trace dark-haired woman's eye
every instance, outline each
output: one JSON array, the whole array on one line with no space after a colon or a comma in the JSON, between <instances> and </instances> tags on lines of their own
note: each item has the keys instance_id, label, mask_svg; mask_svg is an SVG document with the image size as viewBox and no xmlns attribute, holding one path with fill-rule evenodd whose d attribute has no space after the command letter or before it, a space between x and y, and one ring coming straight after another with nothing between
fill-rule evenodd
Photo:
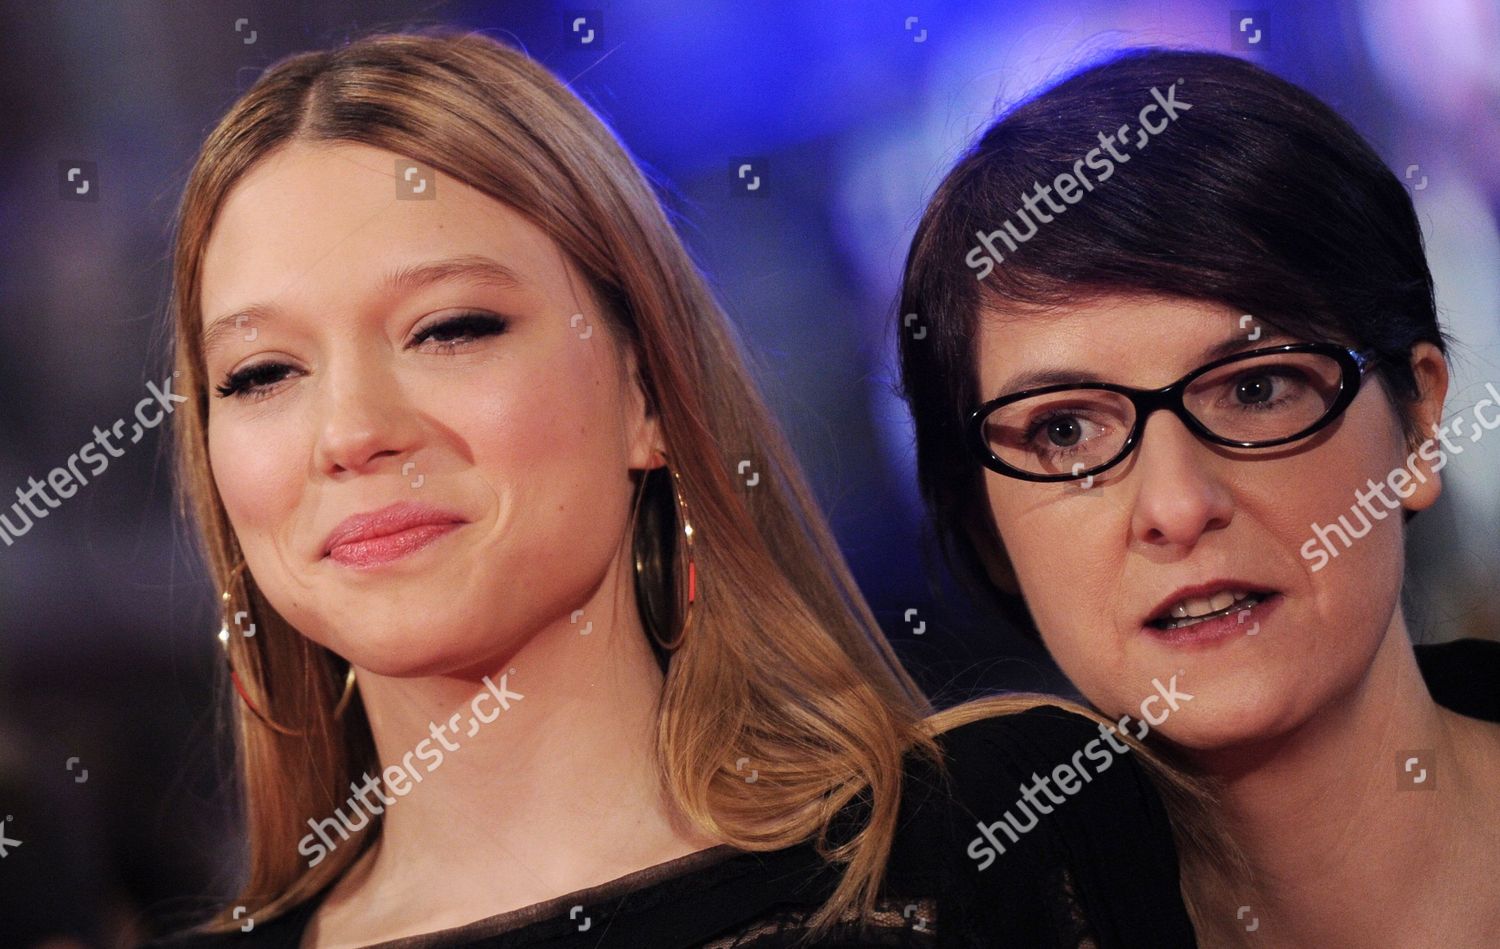
<instances>
[{"instance_id":1,"label":"dark-haired woman's eye","mask_svg":"<svg viewBox=\"0 0 1500 949\"><path fill-rule=\"evenodd\" d=\"M466 342L503 333L508 325L505 319L492 314L477 312L471 312L433 323L420 331L414 336L411 345L418 346L432 340L440 351L452 351Z\"/></svg>"},{"instance_id":2,"label":"dark-haired woman's eye","mask_svg":"<svg viewBox=\"0 0 1500 949\"><path fill-rule=\"evenodd\" d=\"M255 401L266 396L275 384L285 379L294 369L286 363L268 362L247 367L231 374L215 389L221 399L233 397L249 401Z\"/></svg>"},{"instance_id":3,"label":"dark-haired woman's eye","mask_svg":"<svg viewBox=\"0 0 1500 949\"><path fill-rule=\"evenodd\" d=\"M1294 370L1271 369L1253 371L1240 376L1233 381L1232 405L1244 411L1266 411L1284 408L1305 395L1307 388L1302 375Z\"/></svg>"},{"instance_id":4,"label":"dark-haired woman's eye","mask_svg":"<svg viewBox=\"0 0 1500 949\"><path fill-rule=\"evenodd\" d=\"M1025 428L1021 443L1040 460L1053 461L1070 455L1081 449L1085 443L1104 434L1106 428L1098 421L1079 413L1064 411L1054 411L1034 420Z\"/></svg>"}]
</instances>

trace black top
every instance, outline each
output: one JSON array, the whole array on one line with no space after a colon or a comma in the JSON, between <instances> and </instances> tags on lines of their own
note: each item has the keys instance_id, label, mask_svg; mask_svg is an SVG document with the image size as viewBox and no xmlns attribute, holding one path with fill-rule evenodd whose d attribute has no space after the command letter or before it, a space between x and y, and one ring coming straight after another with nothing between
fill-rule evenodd
<instances>
[{"instance_id":1,"label":"black top","mask_svg":"<svg viewBox=\"0 0 1500 949\"><path fill-rule=\"evenodd\" d=\"M1132 752L1114 753L1094 722L1053 705L961 725L937 737L948 758L951 783L946 791L929 761L909 752L896 835L874 915L839 924L818 947L1100 947L1191 947L1197 945L1178 888L1177 862L1165 809ZM589 888L452 929L381 943L385 949L463 946L652 949L791 948L838 881L838 869L821 862L809 842L775 852L747 852L720 845ZM325 892L274 920L256 921L251 931L215 936L180 936L153 947L296 947ZM868 813L868 802L856 798L835 823L831 838L843 841ZM1030 792L1036 806L1026 804L1022 792L1059 765L1078 768L1071 777ZM980 834L979 822L985 823L999 847Z\"/></svg>"},{"instance_id":2,"label":"black top","mask_svg":"<svg viewBox=\"0 0 1500 949\"><path fill-rule=\"evenodd\" d=\"M1095 723L1054 706L962 725L937 737L949 757L952 786L944 791L926 760L909 755L897 832L876 912L863 919L863 934L848 920L818 947L1113 947L1148 946L1154 949L1197 945L1178 891L1176 856L1164 808L1133 754L1109 754ZM380 943L381 949L433 949L459 946L666 949L779 949L795 945L804 923L830 894L838 876L805 844L769 853L743 852L724 844L559 897L452 929ZM1469 717L1500 722L1500 642L1469 639L1415 648L1419 665L1436 702ZM166 949L297 947L325 892L277 919L255 923L251 933L179 937L149 945ZM1060 764L1082 765L1090 777L1059 805L1037 790L1031 796L1052 812L1040 815L1019 806L1025 788ZM859 825L868 805L856 801L836 823L835 840ZM980 835L980 823L986 824L995 842ZM996 823L1008 814L1010 833Z\"/></svg>"},{"instance_id":3,"label":"black top","mask_svg":"<svg viewBox=\"0 0 1500 949\"><path fill-rule=\"evenodd\" d=\"M1419 667L1433 697L1439 704L1464 716L1492 722L1500 722L1500 641L1468 638L1440 644L1415 646L1415 652Z\"/></svg>"}]
</instances>

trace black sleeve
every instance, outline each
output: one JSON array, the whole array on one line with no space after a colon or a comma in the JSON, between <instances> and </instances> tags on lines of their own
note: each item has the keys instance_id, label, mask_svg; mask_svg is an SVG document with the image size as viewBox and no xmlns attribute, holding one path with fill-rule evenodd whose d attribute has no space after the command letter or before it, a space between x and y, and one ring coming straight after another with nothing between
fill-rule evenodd
<instances>
[{"instance_id":1,"label":"black sleeve","mask_svg":"<svg viewBox=\"0 0 1500 949\"><path fill-rule=\"evenodd\" d=\"M1079 947L1196 947L1193 930L1180 894L1176 851L1166 810L1133 752L1117 752L1092 720L1050 705L1020 713L989 718L954 728L938 737L949 756L952 804L943 836L956 851L948 855L954 895L949 900L961 918L949 917L949 924L971 934L971 944Z\"/></svg>"}]
</instances>

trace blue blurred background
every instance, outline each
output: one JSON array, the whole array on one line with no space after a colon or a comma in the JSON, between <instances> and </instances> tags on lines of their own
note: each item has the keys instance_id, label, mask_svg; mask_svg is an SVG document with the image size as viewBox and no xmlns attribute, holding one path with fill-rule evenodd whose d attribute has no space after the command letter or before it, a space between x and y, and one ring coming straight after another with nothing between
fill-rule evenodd
<instances>
[{"instance_id":1,"label":"blue blurred background","mask_svg":"<svg viewBox=\"0 0 1500 949\"><path fill-rule=\"evenodd\" d=\"M368 28L451 22L512 40L559 75L608 120L652 176L755 356L762 381L889 636L918 678L945 704L980 688L1064 688L1045 656L991 618L935 601L926 577L907 416L893 393L894 298L901 260L925 199L967 142L1009 101L1123 45L1189 45L1241 54L1310 89L1354 122L1411 188L1425 233L1444 326L1457 337L1448 415L1468 410L1500 373L1500 6L1493 0L1286 3L1136 2L844 2L795 4L582 0L589 7L544 3L158 2L7 4L0 19L0 214L0 490L39 477L132 407L165 372L168 224L200 139L265 65L290 52L329 46ZM173 509L163 427L0 554L0 819L13 845L0 862L0 945L131 945L194 897L230 892L239 843L224 813L222 756L209 712L217 648L213 594ZM1500 435L1468 446L1445 472L1443 500L1411 526L1408 617L1419 640L1500 636L1493 584L1500 571ZM95 162L96 201L61 200L59 162ZM734 171L748 160L761 184L750 194Z\"/></svg>"}]
</instances>

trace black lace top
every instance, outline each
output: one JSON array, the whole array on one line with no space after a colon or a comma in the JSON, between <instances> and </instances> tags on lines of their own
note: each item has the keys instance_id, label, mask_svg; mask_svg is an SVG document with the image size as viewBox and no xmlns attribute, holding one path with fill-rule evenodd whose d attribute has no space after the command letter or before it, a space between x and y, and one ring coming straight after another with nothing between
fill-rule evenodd
<instances>
[{"instance_id":1,"label":"black lace top","mask_svg":"<svg viewBox=\"0 0 1500 949\"><path fill-rule=\"evenodd\" d=\"M898 827L879 901L871 914L845 917L818 947L1063 947L1067 949L1195 946L1193 932L1179 893L1176 856L1164 808L1132 752L1115 752L1093 721L1051 706L962 725L938 737L950 763L951 784L945 788L926 759L909 755ZM632 949L776 949L797 945L807 921L831 892L839 877L807 843L775 852L746 852L722 844L605 883L453 929L379 943L383 949L429 949L433 947L628 947ZM298 947L321 896L273 920L256 921L251 931L218 936L183 936L153 945L165 947ZM861 822L869 804L856 800L835 825L834 840Z\"/></svg>"}]
</instances>

